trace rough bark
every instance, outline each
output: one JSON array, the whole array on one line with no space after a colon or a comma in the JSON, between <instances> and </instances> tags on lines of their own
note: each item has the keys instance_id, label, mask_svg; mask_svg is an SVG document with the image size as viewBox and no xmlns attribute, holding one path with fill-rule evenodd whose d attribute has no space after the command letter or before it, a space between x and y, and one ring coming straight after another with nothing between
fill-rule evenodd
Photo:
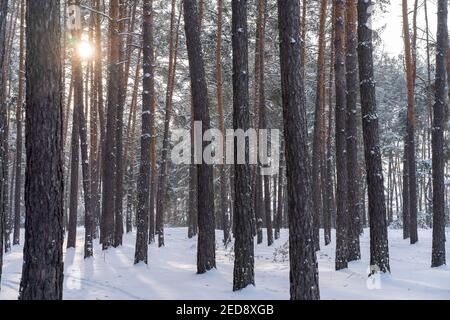
<instances>
[{"instance_id":1,"label":"rough bark","mask_svg":"<svg viewBox=\"0 0 450 320\"><path fill-rule=\"evenodd\" d=\"M371 12L372 0L358 0L358 52L359 64L360 86L365 154L367 178L369 209L370 237L370 258L371 272L390 272L388 239L386 215L386 209L381 152L379 136L379 129L376 100L373 61L372 30L368 28L368 22L371 17Z\"/></svg>"},{"instance_id":2,"label":"rough bark","mask_svg":"<svg viewBox=\"0 0 450 320\"><path fill-rule=\"evenodd\" d=\"M108 96L106 116L106 128L104 145L104 149L102 153L103 159L102 165L103 177L103 188L101 224L101 241L104 251L114 245L115 217L116 162L116 140L117 110L119 102L119 88L121 83L120 74L121 70L119 62L120 58L120 40L118 18L119 20L119 0L111 0L109 6L109 15L111 19L109 23L109 37L110 39L108 75Z\"/></svg>"},{"instance_id":3,"label":"rough bark","mask_svg":"<svg viewBox=\"0 0 450 320\"><path fill-rule=\"evenodd\" d=\"M21 0L20 26L20 43L19 64L20 62L19 71L19 84L16 111L16 133L17 137L16 144L16 161L15 172L16 180L15 178L14 207L14 222L13 245L20 245L20 229L21 207L22 183L22 165L23 143L22 109L24 93L24 76L25 62L24 58L25 54L24 40L25 28L24 22L25 16L25 0Z\"/></svg>"},{"instance_id":4,"label":"rough bark","mask_svg":"<svg viewBox=\"0 0 450 320\"><path fill-rule=\"evenodd\" d=\"M283 215L284 191L284 170L285 166L284 155L284 139L281 144L280 157L280 165L278 177L278 197L275 223L275 239L279 239L281 231L283 219Z\"/></svg>"},{"instance_id":5,"label":"rough bark","mask_svg":"<svg viewBox=\"0 0 450 320\"><path fill-rule=\"evenodd\" d=\"M148 234L149 230L148 223L150 214L149 209L149 194L151 170L150 147L151 149L151 133L150 120L153 116L151 110L152 98L154 94L154 75L153 52L153 0L145 0L143 4L143 10L144 16L142 29L143 31L143 74L148 76L143 77L142 114L141 155L138 183L137 224L137 231L135 261L136 264L141 262L148 263Z\"/></svg>"},{"instance_id":6,"label":"rough bark","mask_svg":"<svg viewBox=\"0 0 450 320\"><path fill-rule=\"evenodd\" d=\"M72 123L71 146L70 175L69 213L68 225L67 248L76 248L76 239L78 215L78 206L79 170L80 154L79 152L80 148L79 117L80 113L79 109L83 107L83 92L81 70L81 61L74 56L72 63L74 88L73 118Z\"/></svg>"},{"instance_id":7,"label":"rough bark","mask_svg":"<svg viewBox=\"0 0 450 320\"><path fill-rule=\"evenodd\" d=\"M53 300L62 299L63 289L63 150L62 122L63 118L62 95L62 71L60 62L61 50L60 0L41 2L27 0L26 31L27 46L26 62L26 102L27 106L26 121L26 148L27 158L25 188L26 225L25 230L24 260L19 300Z\"/></svg>"},{"instance_id":8,"label":"rough bark","mask_svg":"<svg viewBox=\"0 0 450 320\"><path fill-rule=\"evenodd\" d=\"M348 182L348 213L349 221L348 226L349 236L348 261L355 261L361 259L360 244L359 238L360 234L359 189L358 165L358 131L357 112L358 84L357 29L357 9L355 0L346 0L346 59L347 111L347 121L346 125L347 139ZM350 169L355 167L355 170Z\"/></svg>"},{"instance_id":9,"label":"rough bark","mask_svg":"<svg viewBox=\"0 0 450 320\"><path fill-rule=\"evenodd\" d=\"M327 0L321 0L320 4L319 19L319 29L318 50L316 86L315 111L313 141L312 164L312 191L314 218L314 237L315 247L317 251L320 250L320 238L319 234L320 224L320 220L322 213L321 190L320 167L322 161L323 155L321 152L322 141L321 126L323 119L322 106L322 102L324 98L323 84L324 80L325 54L325 30L327 6Z\"/></svg>"},{"instance_id":10,"label":"rough bark","mask_svg":"<svg viewBox=\"0 0 450 320\"><path fill-rule=\"evenodd\" d=\"M334 68L334 32L332 31L330 46L330 66L328 86L328 104L329 108L328 113L328 122L326 144L326 187L325 185L326 200L324 203L324 237L325 245L329 245L331 242L331 230L335 213L334 193L335 189L334 187L333 158L332 150L333 122L334 105L333 94ZM335 21L335 6L333 3L332 20Z\"/></svg>"},{"instance_id":11,"label":"rough bark","mask_svg":"<svg viewBox=\"0 0 450 320\"><path fill-rule=\"evenodd\" d=\"M4 108L3 103L4 101L2 85L4 80L3 77L3 69L5 54L5 46L6 26L8 6L8 0L0 0L0 85L0 106L2 109ZM0 213L0 281L1 281L3 261L3 240L4 236L3 232L4 228L5 218L3 210L1 210ZM3 164L4 161L4 156L6 155L2 154L2 159L0 159ZM2 127L1 130L4 131L3 123L1 123ZM2 194L4 191L2 189Z\"/></svg>"},{"instance_id":12,"label":"rough bark","mask_svg":"<svg viewBox=\"0 0 450 320\"><path fill-rule=\"evenodd\" d=\"M191 81L194 116L195 121L202 121L202 135L210 128L209 103L201 42L200 41L200 30L196 2L195 0L184 0L184 13L185 29ZM216 267L215 252L215 231L214 200L213 167L204 163L197 165L198 187L198 221L199 235L197 253L197 271L200 275ZM206 142L202 147L206 147Z\"/></svg>"},{"instance_id":13,"label":"rough bark","mask_svg":"<svg viewBox=\"0 0 450 320\"><path fill-rule=\"evenodd\" d=\"M253 215L251 202L252 198L251 183L252 178L250 164L247 163L243 164L235 165L234 172L234 187L235 191L234 212L235 243L234 248L235 255L233 283L233 291L238 291L250 285L255 285L254 272L254 240L252 226L252 219ZM233 122L235 130L241 129L245 132L250 128L249 96L248 48L247 0L232 0L232 6L233 60ZM246 145L246 155L249 155L249 147ZM237 152L235 152L235 161L237 161ZM236 151L238 146L234 146Z\"/></svg>"},{"instance_id":14,"label":"rough bark","mask_svg":"<svg viewBox=\"0 0 450 320\"><path fill-rule=\"evenodd\" d=\"M436 57L435 98L433 123L432 138L433 160L432 164L433 186L433 237L432 260L432 267L438 267L446 264L445 249L445 180L444 141L445 119L445 110L447 106L446 91L446 63L448 44L448 29L447 25L448 13L448 0L438 0L438 7L437 47Z\"/></svg>"},{"instance_id":15,"label":"rough bark","mask_svg":"<svg viewBox=\"0 0 450 320\"><path fill-rule=\"evenodd\" d=\"M315 300L320 298L317 259L315 253L313 237L313 217L311 195L311 181L310 162L308 157L306 111L303 94L303 77L301 71L301 52L302 44L299 37L300 33L299 0L278 0L278 8L280 47L281 77L286 153L288 198L290 261L290 287L291 299Z\"/></svg>"},{"instance_id":16,"label":"rough bark","mask_svg":"<svg viewBox=\"0 0 450 320\"><path fill-rule=\"evenodd\" d=\"M407 126L407 133L405 143L407 146L407 150L406 163L408 167L408 184L409 194L408 198L409 202L409 219L410 243L414 244L418 242L417 219L417 191L416 170L415 147L415 122L414 91L415 83L413 60L413 54L411 46L408 16L408 0L402 0L403 30L403 34L405 50L405 60L407 81L408 97Z\"/></svg>"},{"instance_id":17,"label":"rough bark","mask_svg":"<svg viewBox=\"0 0 450 320\"><path fill-rule=\"evenodd\" d=\"M222 58L222 35L223 13L223 0L217 0L217 7L218 14L217 19L217 33L216 56L216 83L217 81L216 95L218 108L219 130L223 133L225 133L224 103L223 92L223 81ZM225 245L229 243L230 239L230 221L227 209L227 175L225 163L225 158L224 160L224 164L219 167L219 179L220 189L219 193L221 225L223 232L223 241Z\"/></svg>"},{"instance_id":18,"label":"rough bark","mask_svg":"<svg viewBox=\"0 0 450 320\"><path fill-rule=\"evenodd\" d=\"M95 103L91 110L91 164L92 194L93 212L95 216L96 230L96 237L97 235L97 227L100 221L101 211L101 185L100 180L101 176L100 167L101 160L99 156L103 147L104 137L104 127L101 115L103 108L104 101L103 96L103 81L102 52L102 42L101 17L97 14L95 17L95 52L94 75L94 85L92 89ZM101 0L95 0L95 9L100 12L101 6ZM100 139L96 138L99 133ZM98 140L100 140L100 144L98 144Z\"/></svg>"},{"instance_id":19,"label":"rough bark","mask_svg":"<svg viewBox=\"0 0 450 320\"><path fill-rule=\"evenodd\" d=\"M335 0L334 4L336 12L334 24L335 34L334 40L335 52L335 76L336 98L336 108L335 112L336 116L335 120L336 124L336 160L337 182L337 208L336 253L336 270L346 269L348 265L348 196L347 198L348 190L347 150L346 121L347 116L346 105L346 81L345 58L345 0Z\"/></svg>"}]
</instances>

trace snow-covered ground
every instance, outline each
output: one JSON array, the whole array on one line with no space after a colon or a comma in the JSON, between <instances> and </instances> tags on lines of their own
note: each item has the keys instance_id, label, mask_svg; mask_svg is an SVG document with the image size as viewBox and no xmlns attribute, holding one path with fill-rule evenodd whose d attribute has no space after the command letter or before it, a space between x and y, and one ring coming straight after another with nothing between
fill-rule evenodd
<instances>
[{"instance_id":1,"label":"snow-covered ground","mask_svg":"<svg viewBox=\"0 0 450 320\"><path fill-rule=\"evenodd\" d=\"M270 248L265 244L256 246L256 287L249 288L237 293L232 293L233 254L231 245L226 249L221 245L217 245L217 269L204 275L196 275L196 239L187 239L187 230L182 228L166 229L166 247L160 249L152 245L149 251L149 265L133 265L135 234L125 235L123 247L104 252L96 245L95 258L83 261L83 230L79 228L78 249L65 252L65 270L64 299L89 299L94 300L123 299L218 299L222 300L257 299L279 300L289 298L289 265L279 253L274 260L274 252L286 243L288 235L286 229L282 233L282 237ZM402 238L401 230L390 230L389 234L392 275L382 275L379 281L367 282L369 251L368 229L361 240L362 261L351 263L348 269L337 273L334 269L334 244L323 248L318 254L320 273L320 287L322 299L450 299L450 267L430 268L431 250L431 230L420 230L419 235L420 242L412 246ZM17 298L22 264L22 247L15 247L13 252L5 256L0 300ZM217 239L220 244L221 232L217 231ZM447 242L447 252L450 252L450 244ZM447 238L450 238L450 230L447 230Z\"/></svg>"}]
</instances>

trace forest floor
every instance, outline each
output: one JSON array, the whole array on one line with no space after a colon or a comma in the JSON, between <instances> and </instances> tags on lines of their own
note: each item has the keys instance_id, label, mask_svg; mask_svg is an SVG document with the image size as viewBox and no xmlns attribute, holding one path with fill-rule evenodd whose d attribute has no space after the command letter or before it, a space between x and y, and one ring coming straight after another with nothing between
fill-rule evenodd
<instances>
[{"instance_id":1,"label":"forest floor","mask_svg":"<svg viewBox=\"0 0 450 320\"><path fill-rule=\"evenodd\" d=\"M287 231L283 229L281 238L271 247L267 247L266 243L256 246L256 287L249 288L237 293L232 293L233 253L232 244L225 248L221 245L222 233L217 231L217 269L204 275L196 275L196 239L187 239L187 229L181 228L166 229L166 247L162 248L152 245L149 251L149 265L133 265L135 238L134 234L125 235L123 247L102 252L98 243L95 247L95 258L84 261L83 256L83 229L78 229L77 249L65 251L65 271L64 298L72 300L147 299L183 299L198 300L205 299L236 300L245 299L280 300L289 298L289 265L286 254ZM322 249L318 254L320 273L320 287L322 299L450 299L450 267L430 268L432 230L419 230L419 244L411 246L407 240L403 240L401 230L389 230L391 265L392 274L383 276L371 282L367 280L369 260L369 231L366 230L361 239L362 261L350 263L347 270L336 272L334 268L334 243L326 248L322 242ZM22 265L22 247L18 246L5 256L0 300L17 299ZM447 252L450 252L450 243L447 241ZM450 229L447 229L447 238L450 238Z\"/></svg>"}]
</instances>

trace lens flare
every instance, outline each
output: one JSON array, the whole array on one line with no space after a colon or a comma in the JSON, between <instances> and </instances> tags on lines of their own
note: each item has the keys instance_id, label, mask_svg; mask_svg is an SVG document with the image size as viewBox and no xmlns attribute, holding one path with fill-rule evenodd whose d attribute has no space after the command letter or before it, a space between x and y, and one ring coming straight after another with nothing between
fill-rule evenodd
<instances>
[{"instance_id":1,"label":"lens flare","mask_svg":"<svg viewBox=\"0 0 450 320\"><path fill-rule=\"evenodd\" d=\"M85 41L83 41L79 43L78 48L78 52L81 58L82 59L86 60L91 58L92 57L94 53L91 44Z\"/></svg>"}]
</instances>

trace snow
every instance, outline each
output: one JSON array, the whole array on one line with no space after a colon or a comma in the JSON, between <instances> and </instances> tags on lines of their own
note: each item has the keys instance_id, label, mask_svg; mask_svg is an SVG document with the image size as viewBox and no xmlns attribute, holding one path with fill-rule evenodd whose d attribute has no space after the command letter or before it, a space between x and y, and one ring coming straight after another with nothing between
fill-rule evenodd
<instances>
[{"instance_id":1,"label":"snow","mask_svg":"<svg viewBox=\"0 0 450 320\"><path fill-rule=\"evenodd\" d=\"M175 299L201 300L205 299L238 300L245 299L280 300L289 299L289 262L278 253L274 260L274 251L280 252L287 242L287 230L282 231L281 238L270 248L265 244L257 245L255 253L256 265L256 287L249 288L237 293L232 293L233 252L231 244L226 250L221 243L222 233L217 230L217 269L203 275L196 275L196 239L187 239L187 229L183 228L166 229L166 247L162 248L152 245L149 250L149 265L133 265L135 234L125 235L123 247L103 252L97 242L94 249L95 257L84 262L83 255L83 229L78 229L77 248L64 252L65 264L64 298L69 300L88 299L92 300ZM334 244L325 248L322 241L322 250L318 254L320 274L320 289L322 299L450 299L450 268L446 266L434 269L430 268L431 254L431 230L419 230L419 244L411 246L408 240L403 240L401 230L389 230L389 237L392 275L382 275L378 282L377 278L372 282L367 279L369 260L369 231L365 229L365 234L361 239L362 261L350 263L347 270L336 272L334 268ZM5 257L0 300L17 299L22 265L22 247L16 247ZM447 242L446 250L450 253L450 246ZM447 239L450 235L450 229L447 229Z\"/></svg>"}]
</instances>

